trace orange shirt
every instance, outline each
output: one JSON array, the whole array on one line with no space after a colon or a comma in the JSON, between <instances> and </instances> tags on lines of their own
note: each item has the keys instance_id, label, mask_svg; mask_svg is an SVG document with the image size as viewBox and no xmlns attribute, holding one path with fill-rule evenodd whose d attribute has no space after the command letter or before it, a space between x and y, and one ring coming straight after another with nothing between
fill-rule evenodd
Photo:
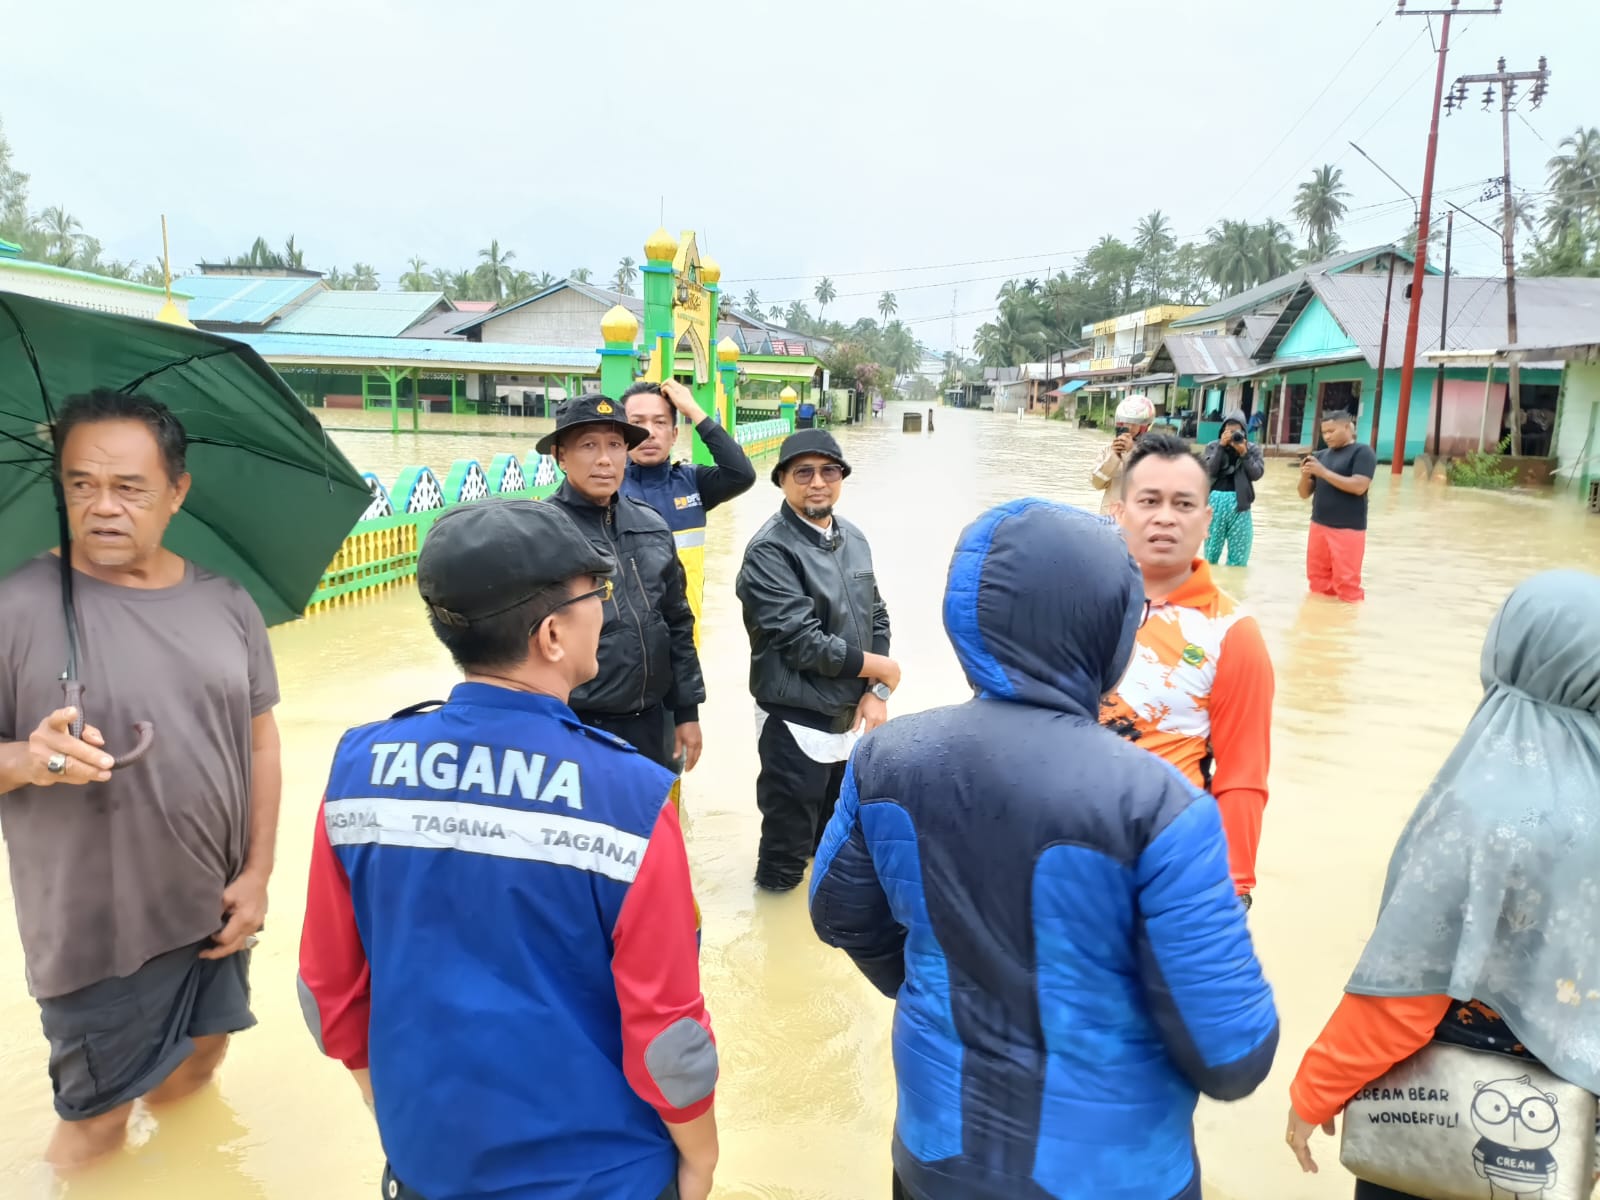
<instances>
[{"instance_id":1,"label":"orange shirt","mask_svg":"<svg viewBox=\"0 0 1600 1200\"><path fill-rule=\"evenodd\" d=\"M1230 867L1238 894L1249 894L1255 885L1255 863L1267 794L1274 675L1265 644L1254 618L1238 613L1234 600L1215 585L1207 562L1196 560L1192 577L1157 604L1138 636L1134 660L1116 692L1103 702L1101 722L1166 760L1198 787L1209 789L1217 800L1228 840Z\"/></svg>"},{"instance_id":2,"label":"orange shirt","mask_svg":"<svg viewBox=\"0 0 1600 1200\"><path fill-rule=\"evenodd\" d=\"M1334 1118L1356 1093L1428 1044L1453 1003L1449 996L1378 997L1346 993L1317 1041L1308 1049L1289 1091L1293 1108L1302 1119L1319 1126Z\"/></svg>"}]
</instances>

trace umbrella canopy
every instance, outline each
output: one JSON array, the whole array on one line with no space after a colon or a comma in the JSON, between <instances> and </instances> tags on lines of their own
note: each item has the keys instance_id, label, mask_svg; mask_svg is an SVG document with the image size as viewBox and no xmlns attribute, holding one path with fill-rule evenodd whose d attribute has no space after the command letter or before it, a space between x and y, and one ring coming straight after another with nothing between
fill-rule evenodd
<instances>
[{"instance_id":1,"label":"umbrella canopy","mask_svg":"<svg viewBox=\"0 0 1600 1200\"><path fill-rule=\"evenodd\" d=\"M282 379L251 349L219 336L194 329L68 306L0 290L0 576L61 541L50 428L66 397L98 388L135 392L167 405L188 432L191 491L164 539L167 548L246 587L270 626L299 616L336 552L371 499L368 486Z\"/></svg>"}]
</instances>

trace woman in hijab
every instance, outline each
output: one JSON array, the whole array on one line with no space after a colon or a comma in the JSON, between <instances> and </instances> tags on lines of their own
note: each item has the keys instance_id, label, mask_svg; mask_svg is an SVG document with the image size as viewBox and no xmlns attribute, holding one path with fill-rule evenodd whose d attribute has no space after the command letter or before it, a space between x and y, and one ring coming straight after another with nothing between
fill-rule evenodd
<instances>
[{"instance_id":1,"label":"woman in hijab","mask_svg":"<svg viewBox=\"0 0 1600 1200\"><path fill-rule=\"evenodd\" d=\"M1250 512L1255 496L1253 483L1265 473L1262 448L1249 440L1245 415L1240 411L1230 411L1224 418L1219 439L1210 443L1203 452L1202 461L1210 476L1212 520L1204 551L1207 561L1214 565L1220 562L1226 545L1229 566L1247 566L1253 543L1253 519Z\"/></svg>"},{"instance_id":2,"label":"woman in hijab","mask_svg":"<svg viewBox=\"0 0 1600 1200\"><path fill-rule=\"evenodd\" d=\"M1600 1095L1600 1004L1591 989L1600 983L1600 577L1570 569L1537 575L1514 590L1490 626L1480 661L1484 694L1476 713L1407 824L1391 857L1377 924L1334 1015L1306 1056L1293 1083L1287 1141L1306 1172L1318 1170L1308 1142L1317 1127L1334 1134L1334 1118L1359 1091L1434 1040L1533 1059L1567 1082ZM1358 1180L1357 1200L1405 1200L1404 1194Z\"/></svg>"}]
</instances>

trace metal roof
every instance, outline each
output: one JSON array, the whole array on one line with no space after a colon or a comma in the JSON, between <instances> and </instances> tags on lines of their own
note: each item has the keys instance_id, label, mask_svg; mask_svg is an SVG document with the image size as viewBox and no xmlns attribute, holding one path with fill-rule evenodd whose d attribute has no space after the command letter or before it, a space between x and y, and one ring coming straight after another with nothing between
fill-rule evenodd
<instances>
[{"instance_id":1,"label":"metal roof","mask_svg":"<svg viewBox=\"0 0 1600 1200\"><path fill-rule=\"evenodd\" d=\"M592 372L598 369L599 351L559 347L544 347L504 343L473 343L462 340L264 333L229 335L256 350L269 363L316 365L418 367L430 369L509 374Z\"/></svg>"},{"instance_id":2,"label":"metal roof","mask_svg":"<svg viewBox=\"0 0 1600 1200\"><path fill-rule=\"evenodd\" d=\"M0 272L15 272L47 276L157 296L165 296L164 288L142 284L129 279L121 279L30 260L5 258L0 263ZM172 294L175 299L185 299L191 295L189 289L178 287L178 281L173 282ZM4 282L4 274L0 273L0 282Z\"/></svg>"},{"instance_id":3,"label":"metal roof","mask_svg":"<svg viewBox=\"0 0 1600 1200\"><path fill-rule=\"evenodd\" d=\"M1181 376L1190 376L1200 382L1209 381L1250 366L1251 362L1248 344L1244 338L1193 334L1184 335L1169 334L1164 340L1161 353L1170 354L1176 373Z\"/></svg>"},{"instance_id":4,"label":"metal roof","mask_svg":"<svg viewBox=\"0 0 1600 1200\"><path fill-rule=\"evenodd\" d=\"M1557 346L1600 340L1600 278L1528 277L1517 281L1519 340L1528 346ZM1348 335L1367 364L1376 368L1381 339L1387 281L1383 276L1325 275L1311 278L1295 296L1291 307L1297 319L1313 295L1322 301L1337 324ZM1453 277L1450 282L1450 304L1445 350L1467 350L1506 345L1505 279ZM1422 333L1415 365L1428 366L1427 352L1438 350L1444 295L1443 279L1431 279L1422 294L1420 321ZM1388 367L1401 367L1409 304L1397 287L1389 315ZM1288 309L1254 354L1262 362L1274 354L1293 323ZM1283 368L1302 364L1283 360ZM1358 354L1343 355L1344 362Z\"/></svg>"},{"instance_id":5,"label":"metal roof","mask_svg":"<svg viewBox=\"0 0 1600 1200\"><path fill-rule=\"evenodd\" d=\"M174 290L181 290L191 297L189 320L227 324L263 326L314 291L326 287L319 278L201 274L185 276L174 281Z\"/></svg>"},{"instance_id":6,"label":"metal roof","mask_svg":"<svg viewBox=\"0 0 1600 1200\"><path fill-rule=\"evenodd\" d=\"M456 327L467 321L472 319L472 314L453 310L431 314L404 330L400 336L411 338L453 339L464 340L454 332Z\"/></svg>"},{"instance_id":7,"label":"metal roof","mask_svg":"<svg viewBox=\"0 0 1600 1200\"><path fill-rule=\"evenodd\" d=\"M399 292L344 290L329 290L312 295L303 303L270 326L273 333L321 334L396 337L446 302L442 292Z\"/></svg>"},{"instance_id":8,"label":"metal roof","mask_svg":"<svg viewBox=\"0 0 1600 1200\"><path fill-rule=\"evenodd\" d=\"M524 298L477 315L465 315L462 323L455 328L455 332L463 334L484 324L526 306L543 300L563 290L571 290L608 306L621 304L634 315L643 318L643 300L636 296L625 296L621 293L597 287L571 279L566 279Z\"/></svg>"},{"instance_id":9,"label":"metal roof","mask_svg":"<svg viewBox=\"0 0 1600 1200\"><path fill-rule=\"evenodd\" d=\"M1342 253L1305 266L1224 299L1200 311L1171 323L1169 328L1176 330L1223 320L1233 316L1248 313L1253 309L1294 292L1308 277L1342 272L1385 253L1391 253L1411 263L1414 259L1394 245L1381 245L1361 250ZM1430 273L1436 273L1435 268L1429 267Z\"/></svg>"}]
</instances>

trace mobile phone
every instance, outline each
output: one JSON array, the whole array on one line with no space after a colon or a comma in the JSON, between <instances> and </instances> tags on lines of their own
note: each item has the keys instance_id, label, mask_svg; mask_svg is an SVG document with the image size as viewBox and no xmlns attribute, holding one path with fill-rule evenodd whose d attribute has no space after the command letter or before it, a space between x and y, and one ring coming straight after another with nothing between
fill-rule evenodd
<instances>
[{"instance_id":1,"label":"mobile phone","mask_svg":"<svg viewBox=\"0 0 1600 1200\"><path fill-rule=\"evenodd\" d=\"M1115 426L1115 436L1124 436L1130 433L1130 427L1123 425L1119 425Z\"/></svg>"}]
</instances>

